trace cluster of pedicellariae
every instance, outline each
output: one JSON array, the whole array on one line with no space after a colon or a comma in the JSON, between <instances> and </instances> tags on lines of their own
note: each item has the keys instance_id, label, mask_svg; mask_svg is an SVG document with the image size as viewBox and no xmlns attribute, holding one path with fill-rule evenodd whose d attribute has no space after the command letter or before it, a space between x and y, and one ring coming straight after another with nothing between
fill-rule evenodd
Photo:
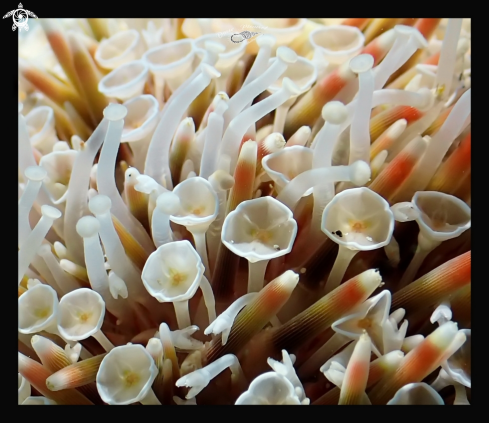
<instances>
[{"instance_id":1,"label":"cluster of pedicellariae","mask_svg":"<svg viewBox=\"0 0 489 423\"><path fill-rule=\"evenodd\" d=\"M331 21L327 19L184 19L124 20L110 19L32 20L31 31L22 35L19 46L18 386L18 404L135 404L195 405L208 404L469 404L471 383L470 120L470 19L356 19ZM230 39L244 28L252 28L239 43Z\"/></svg>"}]
</instances>

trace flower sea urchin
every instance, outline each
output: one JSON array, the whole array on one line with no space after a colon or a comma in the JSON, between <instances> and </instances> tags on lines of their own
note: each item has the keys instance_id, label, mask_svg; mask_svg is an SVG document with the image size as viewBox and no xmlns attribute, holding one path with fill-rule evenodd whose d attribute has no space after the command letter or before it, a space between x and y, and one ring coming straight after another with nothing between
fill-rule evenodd
<instances>
[{"instance_id":1,"label":"flower sea urchin","mask_svg":"<svg viewBox=\"0 0 489 423\"><path fill-rule=\"evenodd\" d=\"M42 20L20 39L19 56L18 394L18 404L269 405L364 405L469 404L471 387L470 116L470 21L456 18L384 19L364 18L329 21L325 19L110 19ZM231 34L254 34L238 43ZM39 52L28 47L35 37Z\"/></svg>"}]
</instances>

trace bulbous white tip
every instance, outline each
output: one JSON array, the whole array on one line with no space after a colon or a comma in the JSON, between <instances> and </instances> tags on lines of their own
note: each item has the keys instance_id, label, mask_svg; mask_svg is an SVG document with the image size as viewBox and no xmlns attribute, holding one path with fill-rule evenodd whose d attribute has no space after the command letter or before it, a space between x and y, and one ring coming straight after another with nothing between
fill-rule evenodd
<instances>
[{"instance_id":1,"label":"bulbous white tip","mask_svg":"<svg viewBox=\"0 0 489 423\"><path fill-rule=\"evenodd\" d=\"M369 70L373 67L374 63L374 59L372 55L368 54L361 54L351 59L349 63L350 70L355 73L361 73L365 72Z\"/></svg>"},{"instance_id":2,"label":"bulbous white tip","mask_svg":"<svg viewBox=\"0 0 489 423\"><path fill-rule=\"evenodd\" d=\"M298 59L298 55L291 49L284 46L282 46L277 49L276 56L281 60L289 64L291 64L295 63Z\"/></svg>"},{"instance_id":3,"label":"bulbous white tip","mask_svg":"<svg viewBox=\"0 0 489 423\"><path fill-rule=\"evenodd\" d=\"M111 205L111 201L109 197L105 195L98 195L90 199L88 206L89 206L89 210L95 215L103 214L110 211Z\"/></svg>"},{"instance_id":4,"label":"bulbous white tip","mask_svg":"<svg viewBox=\"0 0 489 423\"><path fill-rule=\"evenodd\" d=\"M47 217L54 220L59 218L62 214L60 210L51 206L47 205L43 205L41 208L41 212L43 216Z\"/></svg>"},{"instance_id":5,"label":"bulbous white tip","mask_svg":"<svg viewBox=\"0 0 489 423\"><path fill-rule=\"evenodd\" d=\"M322 116L324 120L333 124L338 125L344 123L348 116L348 109L344 104L339 101L332 101L325 104L322 110Z\"/></svg>"},{"instance_id":6,"label":"bulbous white tip","mask_svg":"<svg viewBox=\"0 0 489 423\"><path fill-rule=\"evenodd\" d=\"M226 49L224 45L221 44L214 41L206 41L204 44L206 50L216 54L223 53L225 50Z\"/></svg>"},{"instance_id":7,"label":"bulbous white tip","mask_svg":"<svg viewBox=\"0 0 489 423\"><path fill-rule=\"evenodd\" d=\"M26 177L30 180L38 182L43 181L44 179L47 175L47 170L40 166L30 166L26 168L24 173Z\"/></svg>"},{"instance_id":8,"label":"bulbous white tip","mask_svg":"<svg viewBox=\"0 0 489 423\"><path fill-rule=\"evenodd\" d=\"M82 238L86 238L91 237L97 234L100 228L100 223L95 217L91 216L85 216L78 220L76 227L76 231Z\"/></svg>"},{"instance_id":9,"label":"bulbous white tip","mask_svg":"<svg viewBox=\"0 0 489 423\"><path fill-rule=\"evenodd\" d=\"M273 35L269 34L263 34L256 39L256 43L257 43L259 47L264 47L269 46L267 47L272 47L274 46L276 42L276 38Z\"/></svg>"},{"instance_id":10,"label":"bulbous white tip","mask_svg":"<svg viewBox=\"0 0 489 423\"><path fill-rule=\"evenodd\" d=\"M369 180L371 176L371 170L369 165L365 161L359 160L350 165L350 177L352 183L358 186L362 186L366 184Z\"/></svg>"},{"instance_id":11,"label":"bulbous white tip","mask_svg":"<svg viewBox=\"0 0 489 423\"><path fill-rule=\"evenodd\" d=\"M50 254L52 250L51 249L50 245L46 244L42 244L39 248L37 252L39 256L43 257L47 255L48 254Z\"/></svg>"},{"instance_id":12,"label":"bulbous white tip","mask_svg":"<svg viewBox=\"0 0 489 423\"><path fill-rule=\"evenodd\" d=\"M129 167L125 172L125 181L137 181L137 177L141 175L139 171L135 168L133 167Z\"/></svg>"},{"instance_id":13,"label":"bulbous white tip","mask_svg":"<svg viewBox=\"0 0 489 423\"><path fill-rule=\"evenodd\" d=\"M178 212L180 208L180 200L178 196L174 193L169 191L159 195L156 201L156 207L163 213L168 215L172 215Z\"/></svg>"},{"instance_id":14,"label":"bulbous white tip","mask_svg":"<svg viewBox=\"0 0 489 423\"><path fill-rule=\"evenodd\" d=\"M208 76L213 79L218 78L221 76L221 73L218 71L213 67L207 64L203 64L201 65L202 69L202 73L206 74Z\"/></svg>"},{"instance_id":15,"label":"bulbous white tip","mask_svg":"<svg viewBox=\"0 0 489 423\"><path fill-rule=\"evenodd\" d=\"M123 119L127 114L127 108L121 104L111 103L104 109L103 113L104 117L110 121L117 121Z\"/></svg>"}]
</instances>

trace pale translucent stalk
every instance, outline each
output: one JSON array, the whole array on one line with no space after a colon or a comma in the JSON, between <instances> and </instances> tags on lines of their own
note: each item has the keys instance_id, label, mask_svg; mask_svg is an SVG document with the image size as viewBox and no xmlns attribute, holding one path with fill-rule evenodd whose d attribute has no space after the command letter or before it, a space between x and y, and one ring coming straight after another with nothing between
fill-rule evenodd
<instances>
[{"instance_id":1,"label":"pale translucent stalk","mask_svg":"<svg viewBox=\"0 0 489 423\"><path fill-rule=\"evenodd\" d=\"M189 311L188 301L174 301L173 303L175 311L178 327L181 330L187 327L191 326L191 323Z\"/></svg>"},{"instance_id":2,"label":"pale translucent stalk","mask_svg":"<svg viewBox=\"0 0 489 423\"><path fill-rule=\"evenodd\" d=\"M440 53L440 57L438 62L438 66L436 76L435 87L438 91L443 99L447 100L451 92L451 88L455 75L455 70L457 55L457 48L462 26L463 19L459 18L453 18L448 20L448 23L445 32Z\"/></svg>"},{"instance_id":3,"label":"pale translucent stalk","mask_svg":"<svg viewBox=\"0 0 489 423\"><path fill-rule=\"evenodd\" d=\"M110 198L103 196L107 201L103 210L100 203L95 203L100 209L94 208L93 203L97 200L101 203L100 199L102 196L98 195L91 200L89 206L91 211L100 223L100 227L99 234L103 244L105 253L112 269L126 284L131 298L141 300L148 299L149 296L142 285L139 272L135 268L133 264L127 256L123 246L114 227L110 213Z\"/></svg>"},{"instance_id":4,"label":"pale translucent stalk","mask_svg":"<svg viewBox=\"0 0 489 423\"><path fill-rule=\"evenodd\" d=\"M81 287L80 286L76 279L61 268L59 263L52 252L51 246L47 244L48 245L42 245L38 251L39 256L43 258L50 272L54 278L57 285L64 294L68 293Z\"/></svg>"},{"instance_id":5,"label":"pale translucent stalk","mask_svg":"<svg viewBox=\"0 0 489 423\"><path fill-rule=\"evenodd\" d=\"M18 245L20 248L27 238L31 231L31 227L29 221L29 214L33 206L39 191L42 185L42 180L26 178L28 179L21 197L18 204ZM36 171L38 170L45 175L47 175L47 171L37 166L32 168ZM41 178L42 174L39 175Z\"/></svg>"},{"instance_id":6,"label":"pale translucent stalk","mask_svg":"<svg viewBox=\"0 0 489 423\"><path fill-rule=\"evenodd\" d=\"M119 301L115 299L110 292L109 283L109 278L104 264L105 264L104 256L98 233L96 233L92 236L88 237L84 237L84 243L85 263L90 284L93 290L99 293L102 297L106 305L107 309L119 319L121 319L125 316L129 315L130 310L124 301Z\"/></svg>"},{"instance_id":7,"label":"pale translucent stalk","mask_svg":"<svg viewBox=\"0 0 489 423\"><path fill-rule=\"evenodd\" d=\"M358 73L359 85L359 92L357 98L357 103L351 124L350 133L350 144L349 165L360 159L370 164L370 113L372 106L374 87L374 78L372 69L373 59L372 59L369 68ZM354 58L350 63L353 63ZM362 58L360 55L358 59Z\"/></svg>"},{"instance_id":8,"label":"pale translucent stalk","mask_svg":"<svg viewBox=\"0 0 489 423\"><path fill-rule=\"evenodd\" d=\"M187 228L192 235L193 236L197 253L200 255L202 262L205 268L205 272L206 276L210 277L210 270L208 258L207 254L206 239L206 232L192 230L190 226Z\"/></svg>"},{"instance_id":9,"label":"pale translucent stalk","mask_svg":"<svg viewBox=\"0 0 489 423\"><path fill-rule=\"evenodd\" d=\"M313 169L303 172L292 180L287 185L280 193L277 197L277 199L286 205L293 211L301 198L308 190L316 185L320 181L322 185L330 182L351 181L358 178L352 178L352 174L357 172L350 166L332 166L332 167ZM367 182L370 175L369 168L367 164L363 162L358 162L359 164L358 173L363 175L367 171L365 182L357 185L362 185ZM368 169L363 169L364 164Z\"/></svg>"},{"instance_id":10,"label":"pale translucent stalk","mask_svg":"<svg viewBox=\"0 0 489 423\"><path fill-rule=\"evenodd\" d=\"M285 102L294 94L289 84L283 83L281 89L267 98L259 102L241 113L232 120L227 128L222 140L220 155L228 155L231 159L231 170L234 171L238 156L240 144L249 127ZM228 104L231 108L231 98Z\"/></svg>"},{"instance_id":11,"label":"pale translucent stalk","mask_svg":"<svg viewBox=\"0 0 489 423\"><path fill-rule=\"evenodd\" d=\"M418 245L415 253L409 265L405 271L398 285L399 289L403 287L413 281L415 277L417 272L425 259L429 254L432 251L441 244L441 242L429 239L421 231L418 236Z\"/></svg>"},{"instance_id":12,"label":"pale translucent stalk","mask_svg":"<svg viewBox=\"0 0 489 423\"><path fill-rule=\"evenodd\" d=\"M469 89L460 98L439 130L433 137L429 143L426 151L413 172L408 183L410 188L415 191L423 190L427 185L441 163L455 138L459 135L464 128L465 123L471 112L471 89Z\"/></svg>"},{"instance_id":13,"label":"pale translucent stalk","mask_svg":"<svg viewBox=\"0 0 489 423\"><path fill-rule=\"evenodd\" d=\"M248 269L248 288L247 292L250 293L259 292L263 288L264 284L264 278L266 270L269 260L263 260L255 262L249 262Z\"/></svg>"},{"instance_id":14,"label":"pale translucent stalk","mask_svg":"<svg viewBox=\"0 0 489 423\"><path fill-rule=\"evenodd\" d=\"M24 244L20 249L18 253L18 283L19 285L28 267L36 255L38 250L47 234L53 225L53 221L61 216L61 212L54 208L46 205L42 207L43 215L37 224L27 238Z\"/></svg>"},{"instance_id":15,"label":"pale translucent stalk","mask_svg":"<svg viewBox=\"0 0 489 423\"><path fill-rule=\"evenodd\" d=\"M65 244L67 248L73 256L75 262L80 265L84 263L82 239L76 231L76 223L87 211L87 194L90 181L90 174L95 157L103 142L108 124L108 120L104 118L84 145L83 150L79 151L74 163L68 187L64 221L64 236Z\"/></svg>"},{"instance_id":16,"label":"pale translucent stalk","mask_svg":"<svg viewBox=\"0 0 489 423\"><path fill-rule=\"evenodd\" d=\"M375 74L375 89L378 90L382 88L385 84L389 78L403 63L396 66L401 59L403 55L403 51L406 47L409 37L407 34L402 34L398 32L395 39L394 43L380 64L376 67L374 72Z\"/></svg>"},{"instance_id":17,"label":"pale translucent stalk","mask_svg":"<svg viewBox=\"0 0 489 423\"><path fill-rule=\"evenodd\" d=\"M313 162L313 169L332 167L332 158L334 149L340 134L340 124L335 124L327 121L316 136L312 145L314 149ZM311 228L315 229L319 229L323 210L335 195L334 180L326 183L322 179L320 184L314 186L313 190L314 202Z\"/></svg>"},{"instance_id":18,"label":"pale translucent stalk","mask_svg":"<svg viewBox=\"0 0 489 423\"><path fill-rule=\"evenodd\" d=\"M252 66L246 78L243 83L242 88L249 84L255 80L266 71L275 41L274 37L264 34L257 41L260 47L257 54ZM267 39L263 38L267 36Z\"/></svg>"},{"instance_id":19,"label":"pale translucent stalk","mask_svg":"<svg viewBox=\"0 0 489 423\"><path fill-rule=\"evenodd\" d=\"M189 85L185 87L177 97L174 102L167 104L162 113L162 116L151 140L146 159L144 173L152 177L158 182L165 181L166 186L169 190L173 187L169 165L169 155L171 142L177 128L185 112L198 95L208 86L212 78L218 76L216 69L202 67L208 65L202 65L201 72Z\"/></svg>"},{"instance_id":20,"label":"pale translucent stalk","mask_svg":"<svg viewBox=\"0 0 489 423\"><path fill-rule=\"evenodd\" d=\"M151 221L152 238L154 243L157 248L160 246L172 241L172 231L170 225L170 216L164 213L156 207L153 211Z\"/></svg>"},{"instance_id":21,"label":"pale translucent stalk","mask_svg":"<svg viewBox=\"0 0 489 423\"><path fill-rule=\"evenodd\" d=\"M123 118L115 120L110 120L106 136L101 151L97 169L97 189L100 194L106 195L111 199L112 203L111 212L147 252L152 252L154 249L150 238L142 225L130 212L123 200L117 188L114 176L117 156L120 144L124 122ZM113 107L109 106L105 109L104 113L110 113ZM127 111L123 105L116 108L121 108Z\"/></svg>"},{"instance_id":22,"label":"pale translucent stalk","mask_svg":"<svg viewBox=\"0 0 489 423\"><path fill-rule=\"evenodd\" d=\"M352 259L358 252L358 250L353 250L346 247L342 245L339 245L338 253L334 264L327 281L325 285L324 291L326 294L329 293L339 286Z\"/></svg>"},{"instance_id":23,"label":"pale translucent stalk","mask_svg":"<svg viewBox=\"0 0 489 423\"><path fill-rule=\"evenodd\" d=\"M29 134L25 118L21 112L23 104L19 103L18 126L18 153L19 161L18 159L20 173L23 175L28 166L37 166L32 149L30 141Z\"/></svg>"},{"instance_id":24,"label":"pale translucent stalk","mask_svg":"<svg viewBox=\"0 0 489 423\"><path fill-rule=\"evenodd\" d=\"M279 55L276 60L260 75L246 85L246 89L241 89L229 100L228 109L224 115L224 128L227 128L235 117L256 97L274 83L287 69L290 61L283 60ZM260 61L256 64L262 66Z\"/></svg>"},{"instance_id":25,"label":"pale translucent stalk","mask_svg":"<svg viewBox=\"0 0 489 423\"><path fill-rule=\"evenodd\" d=\"M114 348L114 345L112 344L101 330L100 330L95 333L91 336L108 352Z\"/></svg>"},{"instance_id":26,"label":"pale translucent stalk","mask_svg":"<svg viewBox=\"0 0 489 423\"><path fill-rule=\"evenodd\" d=\"M208 279L203 275L200 283L200 287L202 294L204 302L208 312L209 324L210 324L216 319L215 300L212 288L210 284Z\"/></svg>"},{"instance_id":27,"label":"pale translucent stalk","mask_svg":"<svg viewBox=\"0 0 489 423\"><path fill-rule=\"evenodd\" d=\"M233 186L234 178L226 172L219 170L214 173L209 177L209 181L217 194L218 200L218 213L215 220L211 224L206 234L207 244L210 264L211 262L214 267L216 261L218 249L221 242L221 231L225 216L227 200L227 191Z\"/></svg>"},{"instance_id":28,"label":"pale translucent stalk","mask_svg":"<svg viewBox=\"0 0 489 423\"><path fill-rule=\"evenodd\" d=\"M286 119L288 111L295 102L298 97L293 97L280 106L275 110L275 114L273 126L273 132L277 132L282 133L284 129Z\"/></svg>"},{"instance_id":29,"label":"pale translucent stalk","mask_svg":"<svg viewBox=\"0 0 489 423\"><path fill-rule=\"evenodd\" d=\"M207 127L206 128L205 141L201 159L200 172L199 176L208 179L213 172L217 169L217 158L223 133L224 123L223 114L227 109L227 102L223 100L216 105L214 112L209 115Z\"/></svg>"}]
</instances>

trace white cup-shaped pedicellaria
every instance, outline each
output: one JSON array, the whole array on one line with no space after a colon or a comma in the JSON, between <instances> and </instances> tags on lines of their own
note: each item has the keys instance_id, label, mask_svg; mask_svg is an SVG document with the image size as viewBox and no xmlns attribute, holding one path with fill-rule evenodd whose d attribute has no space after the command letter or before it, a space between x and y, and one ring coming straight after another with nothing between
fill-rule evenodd
<instances>
[{"instance_id":1,"label":"white cup-shaped pedicellaria","mask_svg":"<svg viewBox=\"0 0 489 423\"><path fill-rule=\"evenodd\" d=\"M75 160L78 154L78 151L70 149L66 143L66 148L62 147L64 143L59 142L55 145L56 150L42 157L39 163L47 172L47 176L43 181L54 203L57 204L63 202L66 198L67 190L71 176L71 174Z\"/></svg>"},{"instance_id":2,"label":"white cup-shaped pedicellaria","mask_svg":"<svg viewBox=\"0 0 489 423\"><path fill-rule=\"evenodd\" d=\"M416 219L422 233L428 239L440 242L457 237L471 227L471 209L466 203L454 196L440 192L432 191L420 191L415 194L411 202L419 212L418 218Z\"/></svg>"},{"instance_id":3,"label":"white cup-shaped pedicellaria","mask_svg":"<svg viewBox=\"0 0 489 423\"><path fill-rule=\"evenodd\" d=\"M291 251L297 232L297 224L290 209L272 197L268 196L243 202L232 212L227 215L222 228L222 241L227 248L237 255L245 258L252 263L263 260L267 260L287 254Z\"/></svg>"},{"instance_id":4,"label":"white cup-shaped pedicellaria","mask_svg":"<svg viewBox=\"0 0 489 423\"><path fill-rule=\"evenodd\" d=\"M441 397L433 388L425 383L412 383L406 385L397 391L395 395L386 405L444 405L443 399Z\"/></svg>"},{"instance_id":5,"label":"white cup-shaped pedicellaria","mask_svg":"<svg viewBox=\"0 0 489 423\"><path fill-rule=\"evenodd\" d=\"M164 80L168 85L173 93L190 75L192 71L192 65L194 57L193 40L183 39L176 41L160 45L149 50L143 56L155 78L155 84L158 79L158 86Z\"/></svg>"},{"instance_id":6,"label":"white cup-shaped pedicellaria","mask_svg":"<svg viewBox=\"0 0 489 423\"><path fill-rule=\"evenodd\" d=\"M158 373L154 360L142 345L126 345L116 347L105 356L100 365L96 378L97 389L103 401L111 405L126 405L141 401L147 396Z\"/></svg>"},{"instance_id":7,"label":"white cup-shaped pedicellaria","mask_svg":"<svg viewBox=\"0 0 489 423\"><path fill-rule=\"evenodd\" d=\"M299 88L302 93L308 90L316 80L317 76L317 72L316 67L313 62L303 57L299 56L296 62L289 65L286 70L268 89L272 94L281 88L283 80L286 77L293 81ZM269 67L276 59L276 57L269 60Z\"/></svg>"},{"instance_id":8,"label":"white cup-shaped pedicellaria","mask_svg":"<svg viewBox=\"0 0 489 423\"><path fill-rule=\"evenodd\" d=\"M177 212L171 215L170 219L176 223L187 227L190 232L207 230L208 226L214 221L217 215L219 203L217 195L212 186L206 179L199 177L194 177L185 180L178 184L172 192L179 197L181 207Z\"/></svg>"},{"instance_id":9,"label":"white cup-shaped pedicellaria","mask_svg":"<svg viewBox=\"0 0 489 423\"><path fill-rule=\"evenodd\" d=\"M162 245L154 252L148 258L142 272L142 280L148 292L160 302L171 302L186 301L193 297L198 287L204 271L201 259L197 252L187 240L172 242Z\"/></svg>"},{"instance_id":10,"label":"white cup-shaped pedicellaria","mask_svg":"<svg viewBox=\"0 0 489 423\"><path fill-rule=\"evenodd\" d=\"M25 117L31 145L41 152L43 154L47 154L51 152L54 145L58 140L56 134L54 113L52 108L47 106L37 106L30 111Z\"/></svg>"},{"instance_id":11,"label":"white cup-shaped pedicellaria","mask_svg":"<svg viewBox=\"0 0 489 423\"><path fill-rule=\"evenodd\" d=\"M442 366L443 368L453 380L471 389L471 329L462 329L461 331L465 334L466 338L465 342Z\"/></svg>"},{"instance_id":12,"label":"white cup-shaped pedicellaria","mask_svg":"<svg viewBox=\"0 0 489 423\"><path fill-rule=\"evenodd\" d=\"M126 63L139 59L144 50L144 45L137 30L132 29L125 31L119 32L108 39L103 40L100 44L95 54L95 59L100 66L105 69L114 69Z\"/></svg>"},{"instance_id":13,"label":"white cup-shaped pedicellaria","mask_svg":"<svg viewBox=\"0 0 489 423\"><path fill-rule=\"evenodd\" d=\"M362 32L356 27L340 25L331 25L333 26L321 27L311 32L309 36L309 40L314 50L314 60L318 61L321 57L328 62L335 65L340 65L357 54L364 45L365 38Z\"/></svg>"},{"instance_id":14,"label":"white cup-shaped pedicellaria","mask_svg":"<svg viewBox=\"0 0 489 423\"><path fill-rule=\"evenodd\" d=\"M125 64L113 70L101 79L98 86L98 90L106 96L109 97L113 97L123 101L142 94L146 82L149 74L149 66L144 61L136 60Z\"/></svg>"},{"instance_id":15,"label":"white cup-shaped pedicellaria","mask_svg":"<svg viewBox=\"0 0 489 423\"><path fill-rule=\"evenodd\" d=\"M275 372L268 372L259 376L252 381L247 391L242 394L237 400L235 404L238 405L301 405L300 401L295 391L293 384L285 377Z\"/></svg>"},{"instance_id":16,"label":"white cup-shaped pedicellaria","mask_svg":"<svg viewBox=\"0 0 489 423\"><path fill-rule=\"evenodd\" d=\"M58 329L61 335L66 339L74 341L85 339L93 335L100 330L105 316L105 304L99 293L87 288L80 288L69 293L63 296L59 304L59 310Z\"/></svg>"},{"instance_id":17,"label":"white cup-shaped pedicellaria","mask_svg":"<svg viewBox=\"0 0 489 423\"><path fill-rule=\"evenodd\" d=\"M124 126L121 139L121 142L133 142L140 141L152 133L156 126L158 118L159 106L155 96L145 94L130 99L123 104L127 110L127 114L124 119Z\"/></svg>"},{"instance_id":18,"label":"white cup-shaped pedicellaria","mask_svg":"<svg viewBox=\"0 0 489 423\"><path fill-rule=\"evenodd\" d=\"M275 183L277 188L282 189L293 179L300 174L312 168L312 165L314 153L312 149L305 147L296 145L290 147L284 148L274 153L265 156L262 160L262 166L265 171Z\"/></svg>"},{"instance_id":19,"label":"white cup-shaped pedicellaria","mask_svg":"<svg viewBox=\"0 0 489 423\"><path fill-rule=\"evenodd\" d=\"M360 188L348 189L336 195L333 199L324 209L321 229L326 235L338 244L350 249L363 251L372 250L385 246L390 242L394 226L394 218L388 203L379 195L367 188Z\"/></svg>"},{"instance_id":20,"label":"white cup-shaped pedicellaria","mask_svg":"<svg viewBox=\"0 0 489 423\"><path fill-rule=\"evenodd\" d=\"M56 291L48 285L40 284L29 289L18 298L18 331L25 334L36 333L46 329L55 329L58 310L58 299Z\"/></svg>"}]
</instances>

